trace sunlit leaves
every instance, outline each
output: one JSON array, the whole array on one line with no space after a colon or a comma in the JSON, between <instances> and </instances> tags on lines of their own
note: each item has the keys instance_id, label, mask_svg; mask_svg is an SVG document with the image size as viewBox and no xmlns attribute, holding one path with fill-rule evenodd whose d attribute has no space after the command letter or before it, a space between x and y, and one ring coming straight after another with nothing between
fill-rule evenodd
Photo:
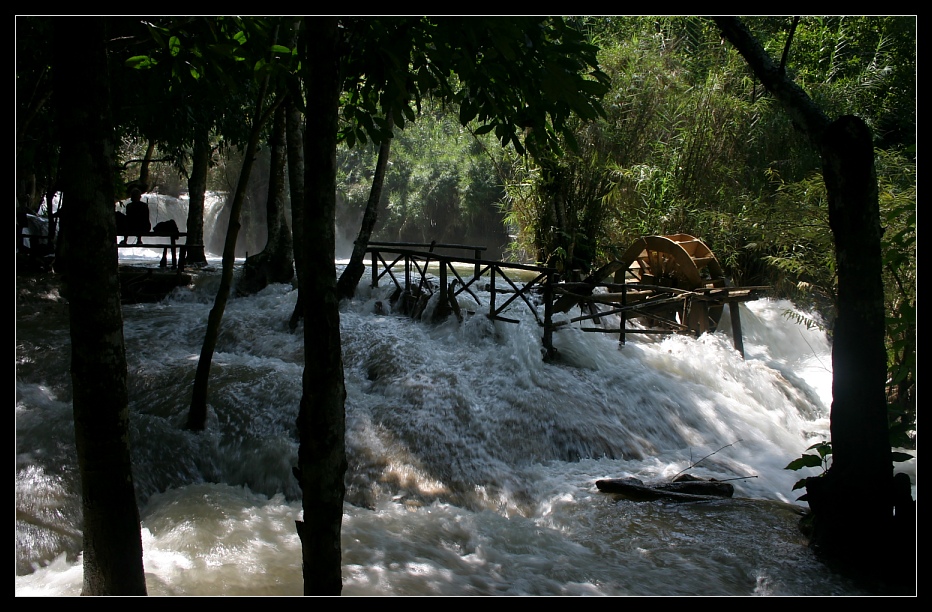
<instances>
[{"instance_id":1,"label":"sunlit leaves","mask_svg":"<svg viewBox=\"0 0 932 612\"><path fill-rule=\"evenodd\" d=\"M124 63L126 67L133 69L148 69L152 68L158 64L158 60L157 59L147 55L139 55L128 58Z\"/></svg>"},{"instance_id":2,"label":"sunlit leaves","mask_svg":"<svg viewBox=\"0 0 932 612\"><path fill-rule=\"evenodd\" d=\"M557 146L556 135L565 132L566 121L574 114L591 120L603 113L598 99L607 91L607 77L598 68L595 47L586 44L581 34L557 18L439 18L389 18L345 20L345 28L351 43L347 59L347 90L360 93L347 100L374 115L392 112L398 129L415 120L422 97L429 96L445 104L459 106L459 119L462 125L476 123L480 134L493 132L503 146L512 145L523 153L526 146ZM384 136L363 126L342 128L343 141L350 143L349 133L354 133L354 142L362 142L360 130L376 141ZM344 107L343 118L357 122L363 116ZM533 128L534 138L526 140L527 128Z\"/></svg>"},{"instance_id":3,"label":"sunlit leaves","mask_svg":"<svg viewBox=\"0 0 932 612\"><path fill-rule=\"evenodd\" d=\"M822 475L826 472L830 463L830 458L832 451L831 443L824 440L810 446L807 450L816 450L818 454L809 454L805 453L798 458L790 462L784 469L797 471L806 468L822 468ZM794 485L792 490L798 490L806 487L808 478L804 478L797 481Z\"/></svg>"},{"instance_id":4,"label":"sunlit leaves","mask_svg":"<svg viewBox=\"0 0 932 612\"><path fill-rule=\"evenodd\" d=\"M823 463L823 459L820 455L805 454L800 457L790 462L785 469L793 470L797 470L805 468L811 468L822 467Z\"/></svg>"}]
</instances>

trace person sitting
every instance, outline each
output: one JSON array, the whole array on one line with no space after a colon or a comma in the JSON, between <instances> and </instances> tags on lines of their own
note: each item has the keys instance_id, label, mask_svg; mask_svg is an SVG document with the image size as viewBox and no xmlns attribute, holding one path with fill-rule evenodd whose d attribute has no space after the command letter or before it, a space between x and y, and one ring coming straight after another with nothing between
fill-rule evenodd
<instances>
[{"instance_id":1,"label":"person sitting","mask_svg":"<svg viewBox=\"0 0 932 612\"><path fill-rule=\"evenodd\" d=\"M141 200L141 192L135 187L131 192L131 200L126 206L127 228L128 234L137 236L137 244L142 244L142 234L149 234L151 227L148 205ZM126 237L123 242L126 243Z\"/></svg>"}]
</instances>

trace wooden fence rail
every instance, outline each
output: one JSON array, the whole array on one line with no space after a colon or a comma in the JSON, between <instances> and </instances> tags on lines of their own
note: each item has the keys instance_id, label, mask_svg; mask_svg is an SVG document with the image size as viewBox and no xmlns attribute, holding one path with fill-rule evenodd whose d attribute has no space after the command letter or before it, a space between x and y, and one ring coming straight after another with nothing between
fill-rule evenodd
<instances>
[{"instance_id":1,"label":"wooden fence rail","mask_svg":"<svg viewBox=\"0 0 932 612\"><path fill-rule=\"evenodd\" d=\"M372 286L377 287L381 279L389 277L404 300L402 309L419 317L436 287L427 280L429 265L437 268L437 288L441 293L435 316L447 316L452 311L461 316L456 298L465 291L481 307L485 306L476 291L480 279L488 275L488 285L479 289L489 293L487 318L516 324L519 320L503 316L503 312L519 299L526 305L543 331L543 344L546 359L554 355L553 332L560 327L591 320L597 327L578 327L581 331L617 334L622 345L627 334L701 333L714 330L718 320L708 322L707 304L730 305L734 346L743 355L738 303L756 299L766 287L705 287L692 290L633 282L618 283L590 280L583 282L559 282L556 268L479 259L484 247L456 244L371 242L368 247L372 268ZM581 315L554 324L553 312L567 312L574 306L580 306ZM617 314L621 320L617 327L604 326L600 319ZM476 257L453 256L437 250L470 250ZM635 316L647 324L645 328L629 328L626 322ZM464 278L454 264L473 267L472 277ZM530 273L530 280L519 280L517 272ZM404 279L397 276L394 268L403 265ZM544 307L543 318L537 310L541 301ZM506 289L499 288L499 280L505 281ZM531 296L534 291L543 295L539 299ZM501 293L510 294L500 302ZM701 313L691 319L690 312Z\"/></svg>"},{"instance_id":2,"label":"wooden fence rail","mask_svg":"<svg viewBox=\"0 0 932 612\"><path fill-rule=\"evenodd\" d=\"M434 287L427 279L428 266L433 265L437 267L438 286L442 294L438 302L439 314L444 315L459 307L454 303L457 296L466 291L480 306L484 304L474 290L483 276L488 273L490 280L488 285L489 297L487 317L516 324L517 320L502 316L502 312L520 297L543 329L543 343L546 351L552 354L552 290L556 269L545 267L479 259L484 247L467 245L428 243L398 243L370 242L368 247L372 268L372 286L377 287L381 279L388 276L406 299L417 299L434 295ZM542 320L530 295L535 288L542 290L545 312ZM500 277L510 288L510 296L499 304L498 299L501 291L496 285ZM471 251L476 257L457 257L438 252L437 249ZM473 274L468 278L463 277L455 265L472 266ZM522 281L516 278L516 270L535 274L530 281ZM404 263L404 282L395 275L394 266ZM416 273L418 278L416 288L412 276ZM414 250L427 247L428 251Z\"/></svg>"}]
</instances>

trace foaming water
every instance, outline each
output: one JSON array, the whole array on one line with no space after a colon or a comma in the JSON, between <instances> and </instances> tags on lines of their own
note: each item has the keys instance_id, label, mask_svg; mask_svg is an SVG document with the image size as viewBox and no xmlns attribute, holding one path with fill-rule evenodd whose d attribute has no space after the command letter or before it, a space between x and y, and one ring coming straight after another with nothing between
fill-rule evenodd
<instances>
[{"instance_id":1,"label":"foaming water","mask_svg":"<svg viewBox=\"0 0 932 612\"><path fill-rule=\"evenodd\" d=\"M858 589L814 560L796 526L801 508L791 487L802 474L782 469L813 441L827 436L831 377L829 343L819 330L802 327L782 315L789 303L763 300L741 307L747 359L736 354L727 331L699 338L631 339L621 348L616 338L566 328L553 336L559 359L542 361L540 331L532 317L515 307L520 324L494 323L481 315L429 325L390 313L387 290L361 287L357 298L340 309L347 395L347 494L343 527L344 595L858 595ZM134 474L141 511L147 584L151 595L296 595L303 592L299 543L293 522L301 517L300 492L290 470L298 457L295 427L303 366L303 332L291 333L286 325L297 295L289 286L271 286L256 296L229 301L210 379L208 431L198 435L183 430L197 358L213 296L208 290L181 290L160 304L125 306ZM30 367L45 347L30 329L18 329L17 414L17 595L77 595L81 589L80 521L66 356L55 356L65 368ZM695 504L635 503L598 492L594 484L600 478L636 477L646 481L666 479L686 469L697 476L731 479L738 499ZM67 326L42 332L67 338Z\"/></svg>"}]
</instances>

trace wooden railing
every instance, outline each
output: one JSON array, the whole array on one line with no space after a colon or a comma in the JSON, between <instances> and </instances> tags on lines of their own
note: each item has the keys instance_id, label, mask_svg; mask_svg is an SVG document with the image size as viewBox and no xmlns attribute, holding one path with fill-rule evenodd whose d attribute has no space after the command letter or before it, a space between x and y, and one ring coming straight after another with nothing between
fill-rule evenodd
<instances>
[{"instance_id":1,"label":"wooden railing","mask_svg":"<svg viewBox=\"0 0 932 612\"><path fill-rule=\"evenodd\" d=\"M455 244L370 242L367 249L371 258L373 287L379 286L379 281L388 275L405 299L416 300L434 295L434 285L427 280L429 265L437 266L437 288L443 293L438 303L439 315L459 310L454 300L465 291L482 307L483 303L475 290L484 275L489 274L488 290L489 295L487 315L490 319L517 324L518 319L506 318L501 314L519 298L523 301L543 329L543 343L548 355L553 353L552 335L554 327L552 323L553 285L556 269L538 266L480 259L480 255L487 247ZM529 294L536 289L543 292L544 315L542 319ZM456 250L471 251L476 257L456 257L437 250L445 251ZM462 276L454 264L472 267L472 275ZM531 279L525 281L517 278L516 271L532 273ZM496 284L499 279L503 279L510 289L501 291ZM395 267L403 265L403 280L396 276ZM501 293L511 294L499 304ZM428 247L428 251L418 250Z\"/></svg>"},{"instance_id":2,"label":"wooden railing","mask_svg":"<svg viewBox=\"0 0 932 612\"><path fill-rule=\"evenodd\" d=\"M488 319L518 324L518 319L503 317L503 312L519 299L524 302L543 331L545 358L554 357L553 333L558 327L593 321L597 326L578 326L581 331L617 334L622 345L627 334L657 334L690 333L695 335L715 329L718 319L710 323L709 308L729 304L735 348L743 355L738 303L756 299L766 287L708 287L689 290L631 282L618 283L587 279L583 282L559 282L556 268L479 259L484 247L454 244L371 242L368 247L372 268L372 286L376 288L383 277L391 278L402 301L402 311L420 318L424 306L435 291L434 283L428 280L428 266L436 266L436 287L441 293L435 314L441 317L454 313L461 318L456 297L467 292L481 308L484 304L475 291L481 278L489 278L489 283L480 290L488 292ZM581 314L553 324L553 312L564 313L577 306L582 310ZM635 315L650 322L650 328L628 328L626 322ZM540 292L544 310L542 318L531 296L535 290ZM458 257L446 254L450 250L471 251L476 257ZM616 314L619 320L617 327L604 325L601 320ZM472 267L472 275L462 275L453 264ZM622 264L615 262L601 268L612 272ZM515 272L523 272L530 280L519 280ZM505 289L498 288L499 278L509 286ZM396 272L395 267L402 267L404 276ZM501 302L501 294L509 295Z\"/></svg>"},{"instance_id":3,"label":"wooden railing","mask_svg":"<svg viewBox=\"0 0 932 612\"><path fill-rule=\"evenodd\" d=\"M194 247L201 247L204 245L190 244L187 243L187 232L180 232L174 235L158 234L151 232L142 233L141 238L153 238L162 239L161 241L140 243L130 243L129 240L134 239L136 235L131 235L129 239L122 241L117 244L117 248L132 248L163 249L162 257L159 266L163 268L167 267L167 254L170 249L172 261L171 268L176 269L180 272L184 270L186 263L188 249ZM184 243L178 243L178 238L184 238ZM176 260L176 248L179 254ZM117 235L117 239L122 238Z\"/></svg>"}]
</instances>

